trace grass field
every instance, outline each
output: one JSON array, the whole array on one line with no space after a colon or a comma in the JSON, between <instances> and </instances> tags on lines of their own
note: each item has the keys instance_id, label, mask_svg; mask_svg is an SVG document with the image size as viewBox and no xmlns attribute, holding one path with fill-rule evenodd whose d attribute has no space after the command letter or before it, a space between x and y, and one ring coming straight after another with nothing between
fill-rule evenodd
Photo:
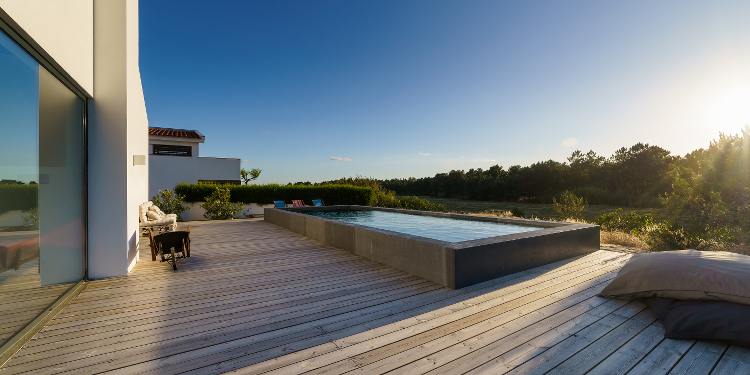
<instances>
[{"instance_id":1,"label":"grass field","mask_svg":"<svg viewBox=\"0 0 750 375\"><path fill-rule=\"evenodd\" d=\"M475 201L454 199L438 198L423 196L418 197L434 203L439 204L443 204L449 212L458 212L475 213L497 211L508 211L515 207L522 210L527 218L535 217L541 219L557 219L558 216L554 209L552 204L545 204L513 202ZM626 213L634 211L640 214L647 213L652 213L655 217L659 217L661 209L623 207L600 205L590 205L584 216L585 221L592 222L602 214L613 212L620 208Z\"/></svg>"}]
</instances>

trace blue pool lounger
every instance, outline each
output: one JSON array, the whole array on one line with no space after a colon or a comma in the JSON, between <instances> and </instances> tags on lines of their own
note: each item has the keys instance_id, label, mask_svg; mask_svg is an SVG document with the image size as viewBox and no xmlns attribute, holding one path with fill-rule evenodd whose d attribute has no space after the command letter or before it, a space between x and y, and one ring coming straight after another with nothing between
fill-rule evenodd
<instances>
[{"instance_id":1,"label":"blue pool lounger","mask_svg":"<svg viewBox=\"0 0 750 375\"><path fill-rule=\"evenodd\" d=\"M321 202L323 201L319 199L317 200L312 200L314 206L324 206L323 202Z\"/></svg>"},{"instance_id":2,"label":"blue pool lounger","mask_svg":"<svg viewBox=\"0 0 750 375\"><path fill-rule=\"evenodd\" d=\"M285 202L283 201L274 201L275 207L278 208L285 208L286 206Z\"/></svg>"}]
</instances>

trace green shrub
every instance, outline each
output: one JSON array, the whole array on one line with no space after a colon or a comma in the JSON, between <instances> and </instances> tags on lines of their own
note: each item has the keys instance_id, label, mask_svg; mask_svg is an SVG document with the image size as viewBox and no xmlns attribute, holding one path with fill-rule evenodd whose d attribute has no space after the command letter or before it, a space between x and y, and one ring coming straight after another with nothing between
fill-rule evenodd
<instances>
[{"instance_id":1,"label":"green shrub","mask_svg":"<svg viewBox=\"0 0 750 375\"><path fill-rule=\"evenodd\" d=\"M205 198L205 203L200 205L205 211L204 217L208 220L227 220L232 219L239 214L242 209L243 205L242 203L232 203L230 200L230 190L226 188L216 187L212 194L208 197Z\"/></svg>"},{"instance_id":2,"label":"green shrub","mask_svg":"<svg viewBox=\"0 0 750 375\"><path fill-rule=\"evenodd\" d=\"M650 213L643 214L641 215L635 212L631 212L628 214L623 214L623 209L620 208L613 212L601 215L595 220L595 224L600 225L604 230L611 231L617 231L634 234L642 232L651 227L656 223Z\"/></svg>"},{"instance_id":3,"label":"green shrub","mask_svg":"<svg viewBox=\"0 0 750 375\"><path fill-rule=\"evenodd\" d=\"M512 207L510 211L513 216L516 217L525 218L526 215L524 211L521 209L517 207Z\"/></svg>"},{"instance_id":4,"label":"green shrub","mask_svg":"<svg viewBox=\"0 0 750 375\"><path fill-rule=\"evenodd\" d=\"M553 197L553 205L556 212L560 215L561 219L581 219L588 208L588 202L582 197L578 197L569 191L566 191L561 194L560 203Z\"/></svg>"},{"instance_id":5,"label":"green shrub","mask_svg":"<svg viewBox=\"0 0 750 375\"><path fill-rule=\"evenodd\" d=\"M28 226L36 230L40 229L39 228L39 212L38 208L32 208L27 214L23 221L24 226Z\"/></svg>"},{"instance_id":6,"label":"green shrub","mask_svg":"<svg viewBox=\"0 0 750 375\"><path fill-rule=\"evenodd\" d=\"M734 238L726 228L720 228L716 229L706 228L702 230L696 230L696 228L687 228L677 225L666 220L648 228L639 237L648 244L652 251L659 251L689 249L706 250L721 250L734 245Z\"/></svg>"},{"instance_id":7,"label":"green shrub","mask_svg":"<svg viewBox=\"0 0 750 375\"><path fill-rule=\"evenodd\" d=\"M8 211L19 210L26 212L38 207L38 185L34 184L27 185L17 184L0 184L0 214L4 213Z\"/></svg>"},{"instance_id":8,"label":"green shrub","mask_svg":"<svg viewBox=\"0 0 750 375\"><path fill-rule=\"evenodd\" d=\"M166 214L177 214L179 221L182 221L181 214L189 208L183 204L184 196L175 193L168 189L164 191L160 190L159 191L156 196L150 200Z\"/></svg>"},{"instance_id":9,"label":"green shrub","mask_svg":"<svg viewBox=\"0 0 750 375\"><path fill-rule=\"evenodd\" d=\"M221 188L230 190L230 202L270 204L275 200L282 200L286 202L293 200L302 200L307 204L311 205L313 199L322 199L326 205L359 205L368 206L372 205L374 192L371 188L342 185L325 185L321 186L299 185L288 185L269 184L265 185L218 185ZM174 191L183 196L185 202L201 202L213 193L217 185L180 183L176 185Z\"/></svg>"},{"instance_id":10,"label":"green shrub","mask_svg":"<svg viewBox=\"0 0 750 375\"><path fill-rule=\"evenodd\" d=\"M394 192L384 188L378 180L373 178L361 176L355 177L344 178L337 180L324 182L319 185L328 186L338 184L343 184L369 188L373 190L373 200L371 206L390 208L408 209L426 211L438 211L443 212L447 210L443 204L435 204L423 199L413 196L404 196L400 197L396 196Z\"/></svg>"},{"instance_id":11,"label":"green shrub","mask_svg":"<svg viewBox=\"0 0 750 375\"><path fill-rule=\"evenodd\" d=\"M403 197L395 197L395 207L390 208L397 208L415 210L426 211L430 211L445 212L446 210L445 205L432 203L424 199L419 198L414 196L405 196Z\"/></svg>"}]
</instances>

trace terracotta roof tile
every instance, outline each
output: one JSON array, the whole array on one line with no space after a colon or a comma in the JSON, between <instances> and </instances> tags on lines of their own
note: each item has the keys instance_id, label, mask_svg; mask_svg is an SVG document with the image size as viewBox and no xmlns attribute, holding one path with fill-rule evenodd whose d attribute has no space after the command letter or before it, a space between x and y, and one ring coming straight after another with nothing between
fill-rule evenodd
<instances>
[{"instance_id":1,"label":"terracotta roof tile","mask_svg":"<svg viewBox=\"0 0 750 375\"><path fill-rule=\"evenodd\" d=\"M202 137L197 131L191 130L177 129L163 128L149 127L149 135L158 136L176 137L185 138L190 138L201 139Z\"/></svg>"}]
</instances>

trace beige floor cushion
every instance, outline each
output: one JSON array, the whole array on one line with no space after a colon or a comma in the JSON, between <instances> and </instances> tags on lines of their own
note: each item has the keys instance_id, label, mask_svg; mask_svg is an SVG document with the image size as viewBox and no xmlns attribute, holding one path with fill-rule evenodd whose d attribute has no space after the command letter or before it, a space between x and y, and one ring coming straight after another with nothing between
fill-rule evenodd
<instances>
[{"instance_id":1,"label":"beige floor cushion","mask_svg":"<svg viewBox=\"0 0 750 375\"><path fill-rule=\"evenodd\" d=\"M750 305L750 256L724 252L713 252L690 250L681 250L640 254L633 256L612 281L600 292L600 296L611 297L642 298L667 298L690 301L725 301Z\"/></svg>"}]
</instances>

